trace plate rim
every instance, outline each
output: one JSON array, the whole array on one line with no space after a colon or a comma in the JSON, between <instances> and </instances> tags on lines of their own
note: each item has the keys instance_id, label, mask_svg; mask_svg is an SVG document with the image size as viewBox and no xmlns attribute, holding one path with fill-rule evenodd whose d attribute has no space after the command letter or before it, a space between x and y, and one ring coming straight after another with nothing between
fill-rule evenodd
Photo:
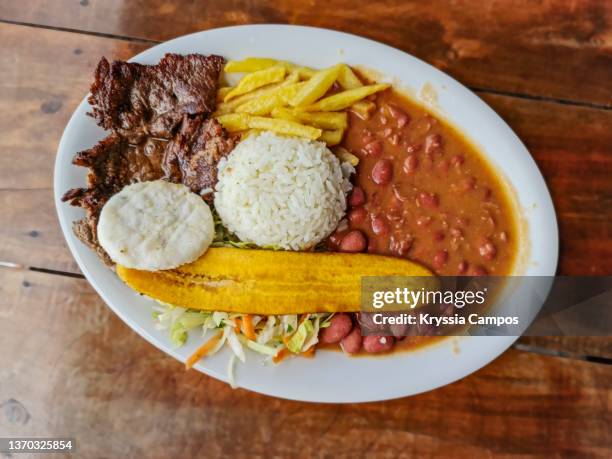
<instances>
[{"instance_id":1,"label":"plate rim","mask_svg":"<svg viewBox=\"0 0 612 459\"><path fill-rule=\"evenodd\" d=\"M555 208L550 191L536 162L524 144L505 121L475 93L457 80L426 62L404 51L374 40L345 32L324 28L282 24L250 24L208 29L173 38L146 49L130 58L129 61L138 61L158 48L164 46L171 46L177 42L192 39L210 32L218 33L275 28L287 31L300 30L322 33L338 34L350 40L357 40L378 47L383 47L428 67L432 71L447 78L477 99L488 114L510 134L520 145L531 161L530 167L535 169L543 183L547 193L543 198L552 209L550 223L555 233L549 235L554 253L550 254L549 264L552 270L551 275L555 274L557 268L559 253L559 231ZM87 93L74 111L65 127L57 149L54 170L54 198L56 210L64 238L73 256L88 282L111 310L129 327L147 341L163 352L182 362L183 358L160 339L152 335L139 323L130 319L123 313L122 308L114 305L102 287L96 280L79 252L90 249L76 246L79 242L72 236L71 222L63 213L61 208L67 204L60 201L63 190L58 188L62 169L69 166L60 161L71 133L71 128L82 114L83 108L88 106ZM505 336L503 337L485 337L490 345L495 340L497 345L479 348L481 358L464 372L423 390L366 397L327 398L319 394L307 394L293 395L246 384L242 387L255 392L283 399L325 403L349 403L370 402L394 399L430 391L461 379L490 363L505 352L519 336ZM210 368L200 362L195 368L202 372L227 383L227 375ZM431 344L424 348L400 354L409 354L418 353L433 347L449 346L453 338L448 338L438 343ZM462 346L477 342L480 337L454 337L460 340ZM399 359L399 354L394 356L366 358L364 359L387 360ZM480 152L488 162L492 161L485 152ZM470 133L462 133L469 139Z\"/></svg>"}]
</instances>

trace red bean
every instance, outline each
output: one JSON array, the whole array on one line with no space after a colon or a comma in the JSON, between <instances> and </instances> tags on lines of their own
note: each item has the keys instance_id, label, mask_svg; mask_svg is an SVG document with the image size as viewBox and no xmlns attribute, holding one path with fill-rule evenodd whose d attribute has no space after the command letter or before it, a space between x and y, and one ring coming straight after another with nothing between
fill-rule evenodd
<instances>
[{"instance_id":1,"label":"red bean","mask_svg":"<svg viewBox=\"0 0 612 459\"><path fill-rule=\"evenodd\" d=\"M355 253L364 251L367 245L366 239L362 232L358 230L352 230L345 235L339 245L340 251L345 252L351 252Z\"/></svg>"},{"instance_id":2,"label":"red bean","mask_svg":"<svg viewBox=\"0 0 612 459\"><path fill-rule=\"evenodd\" d=\"M413 240L412 236L407 234L407 235L392 236L389 243L389 250L399 256L406 256L411 249Z\"/></svg>"},{"instance_id":3,"label":"red bean","mask_svg":"<svg viewBox=\"0 0 612 459\"><path fill-rule=\"evenodd\" d=\"M413 154L409 154L405 159L403 165L403 169L405 173L409 175L413 173L414 173L418 166L418 158Z\"/></svg>"},{"instance_id":4,"label":"red bean","mask_svg":"<svg viewBox=\"0 0 612 459\"><path fill-rule=\"evenodd\" d=\"M422 147L422 145L418 144L412 144L408 146L407 146L406 150L408 154L412 154L418 152Z\"/></svg>"},{"instance_id":5,"label":"red bean","mask_svg":"<svg viewBox=\"0 0 612 459\"><path fill-rule=\"evenodd\" d=\"M479 254L486 260L490 261L495 258L497 254L497 250L494 244L488 239L484 239L479 248Z\"/></svg>"},{"instance_id":6,"label":"red bean","mask_svg":"<svg viewBox=\"0 0 612 459\"><path fill-rule=\"evenodd\" d=\"M346 314L341 313L333 316L328 327L321 329L319 336L319 342L326 344L331 344L338 343L350 333L353 326L351 318Z\"/></svg>"},{"instance_id":7,"label":"red bean","mask_svg":"<svg viewBox=\"0 0 612 459\"><path fill-rule=\"evenodd\" d=\"M479 265L475 266L471 266L468 271L469 275L474 276L484 276L488 275L488 271L483 266Z\"/></svg>"},{"instance_id":8,"label":"red bean","mask_svg":"<svg viewBox=\"0 0 612 459\"><path fill-rule=\"evenodd\" d=\"M438 134L431 134L426 137L425 142L425 154L431 155L437 152L441 149L442 145L442 137Z\"/></svg>"},{"instance_id":9,"label":"red bean","mask_svg":"<svg viewBox=\"0 0 612 459\"><path fill-rule=\"evenodd\" d=\"M330 235L329 239L331 243L337 246L338 245L339 245L343 237L343 236L342 232L336 231Z\"/></svg>"},{"instance_id":10,"label":"red bean","mask_svg":"<svg viewBox=\"0 0 612 459\"><path fill-rule=\"evenodd\" d=\"M382 153L383 149L383 145L381 141L377 140L375 140L365 145L364 149L364 153L367 155L374 156L378 156Z\"/></svg>"},{"instance_id":11,"label":"red bean","mask_svg":"<svg viewBox=\"0 0 612 459\"><path fill-rule=\"evenodd\" d=\"M389 225L385 218L377 215L378 216L372 216L371 223L372 230L376 235L380 235L384 236L388 234L390 230Z\"/></svg>"},{"instance_id":12,"label":"red bean","mask_svg":"<svg viewBox=\"0 0 612 459\"><path fill-rule=\"evenodd\" d=\"M352 207L357 207L362 205L365 204L366 200L365 194L363 189L361 187L355 186L352 191L349 197L349 205Z\"/></svg>"},{"instance_id":13,"label":"red bean","mask_svg":"<svg viewBox=\"0 0 612 459\"><path fill-rule=\"evenodd\" d=\"M380 159L374 166L372 170L372 179L376 184L381 185L385 185L391 182L393 175L393 163L388 159Z\"/></svg>"},{"instance_id":14,"label":"red bean","mask_svg":"<svg viewBox=\"0 0 612 459\"><path fill-rule=\"evenodd\" d=\"M456 155L452 157L450 162L452 166L456 167L460 167L465 161L465 158L461 155Z\"/></svg>"},{"instance_id":15,"label":"red bean","mask_svg":"<svg viewBox=\"0 0 612 459\"><path fill-rule=\"evenodd\" d=\"M439 205L439 200L436 194L432 193L422 192L418 196L418 202L422 207L429 208L437 208Z\"/></svg>"},{"instance_id":16,"label":"red bean","mask_svg":"<svg viewBox=\"0 0 612 459\"><path fill-rule=\"evenodd\" d=\"M388 127L381 132L383 138L388 138L392 135L393 131L392 128Z\"/></svg>"},{"instance_id":17,"label":"red bean","mask_svg":"<svg viewBox=\"0 0 612 459\"><path fill-rule=\"evenodd\" d=\"M390 351L393 347L395 341L393 337L387 336L367 336L363 338L363 346L365 351L369 353L377 353L386 352Z\"/></svg>"},{"instance_id":18,"label":"red bean","mask_svg":"<svg viewBox=\"0 0 612 459\"><path fill-rule=\"evenodd\" d=\"M434 232L433 236L433 240L436 242L440 242L444 240L446 236L445 232L443 230L439 230L439 231Z\"/></svg>"},{"instance_id":19,"label":"red bean","mask_svg":"<svg viewBox=\"0 0 612 459\"><path fill-rule=\"evenodd\" d=\"M447 263L448 259L449 256L447 251L445 250L440 250L435 253L435 254L432 261L432 265L433 265L435 269L440 269Z\"/></svg>"},{"instance_id":20,"label":"red bean","mask_svg":"<svg viewBox=\"0 0 612 459\"><path fill-rule=\"evenodd\" d=\"M354 354L358 353L361 349L362 345L362 339L361 330L359 326L355 326L349 334L341 340L340 345L343 351L348 354Z\"/></svg>"},{"instance_id":21,"label":"red bean","mask_svg":"<svg viewBox=\"0 0 612 459\"><path fill-rule=\"evenodd\" d=\"M353 225L358 225L364 222L367 218L368 214L366 210L362 207L357 208L353 209L348 213L348 218L349 222Z\"/></svg>"},{"instance_id":22,"label":"red bean","mask_svg":"<svg viewBox=\"0 0 612 459\"><path fill-rule=\"evenodd\" d=\"M400 108L395 105L389 104L388 109L391 116L396 120L398 128L401 128L405 126L409 123L410 119L409 115L404 111Z\"/></svg>"},{"instance_id":23,"label":"red bean","mask_svg":"<svg viewBox=\"0 0 612 459\"><path fill-rule=\"evenodd\" d=\"M474 189L476 185L476 179L473 177L469 177L465 178L460 181L458 186L460 191L466 192Z\"/></svg>"}]
</instances>

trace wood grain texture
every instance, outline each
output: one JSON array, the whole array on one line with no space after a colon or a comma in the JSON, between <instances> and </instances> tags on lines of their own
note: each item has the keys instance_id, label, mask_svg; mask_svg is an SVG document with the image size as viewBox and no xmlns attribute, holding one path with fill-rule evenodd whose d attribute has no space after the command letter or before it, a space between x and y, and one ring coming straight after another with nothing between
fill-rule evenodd
<instances>
[{"instance_id":1,"label":"wood grain texture","mask_svg":"<svg viewBox=\"0 0 612 459\"><path fill-rule=\"evenodd\" d=\"M0 3L0 19L162 41L184 34L216 27L254 23L284 23L323 27L354 33L389 44L430 62L469 86L612 106L612 93L608 84L612 62L612 3L606 0L542 1L521 0L488 2L435 0L426 2L415 0L411 1L377 0L362 2L351 0L268 0L264 1L212 0L205 1L175 0L132 1L121 0L6 0Z\"/></svg>"},{"instance_id":2,"label":"wood grain texture","mask_svg":"<svg viewBox=\"0 0 612 459\"><path fill-rule=\"evenodd\" d=\"M609 429L612 418L611 366L601 365L516 351L510 351L485 368L463 380L432 392L390 402L355 405L311 404L286 401L231 388L194 371L185 372L181 364L150 346L116 318L83 280L26 272L0 270L0 333L3 351L0 355L0 428L3 435L76 436L80 457L164 458L169 457L372 457L489 457L499 455L609 457L612 446ZM28 310L27 330L22 311Z\"/></svg>"}]
</instances>

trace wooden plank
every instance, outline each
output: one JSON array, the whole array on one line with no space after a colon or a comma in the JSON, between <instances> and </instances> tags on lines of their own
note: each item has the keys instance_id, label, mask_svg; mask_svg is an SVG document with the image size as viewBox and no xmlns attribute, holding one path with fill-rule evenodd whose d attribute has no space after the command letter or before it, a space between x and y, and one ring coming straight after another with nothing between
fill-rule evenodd
<instances>
[{"instance_id":1,"label":"wooden plank","mask_svg":"<svg viewBox=\"0 0 612 459\"><path fill-rule=\"evenodd\" d=\"M318 26L354 33L395 46L427 61L448 72L467 85L505 91L606 105L612 105L612 94L608 83L612 61L610 50L612 33L612 3L605 0L591 0L534 2L529 0L488 3L460 0L407 1L377 0L357 3L351 0L284 0L249 2L214 0L195 2L187 0L153 0L144 5L140 2L121 0L96 1L52 0L10 0L0 3L0 19L162 41L184 34L216 27L254 23L282 23Z\"/></svg>"},{"instance_id":2,"label":"wooden plank","mask_svg":"<svg viewBox=\"0 0 612 459\"><path fill-rule=\"evenodd\" d=\"M221 457L285 457L299 452L301 456L366 457L378 454L386 457L527 455L550 456L609 457L612 447L610 435L612 366L583 362L510 350L488 366L465 379L435 391L390 402L355 405L309 404L275 399L228 386L196 372L185 372L181 364L160 352L132 332L107 309L85 281L37 273L0 270L0 332L3 337L3 351L0 355L0 402L6 415L0 416L0 430L6 436L75 435L82 457Z\"/></svg>"}]
</instances>

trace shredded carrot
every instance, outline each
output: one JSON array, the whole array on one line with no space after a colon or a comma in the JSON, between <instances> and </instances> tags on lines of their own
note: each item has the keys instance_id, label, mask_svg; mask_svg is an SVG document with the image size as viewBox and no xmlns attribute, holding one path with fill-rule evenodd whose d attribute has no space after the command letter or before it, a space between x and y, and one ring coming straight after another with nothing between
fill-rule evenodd
<instances>
[{"instance_id":1,"label":"shredded carrot","mask_svg":"<svg viewBox=\"0 0 612 459\"><path fill-rule=\"evenodd\" d=\"M285 359L286 358L291 354L288 348L282 348L272 359L274 363L278 363Z\"/></svg>"},{"instance_id":2,"label":"shredded carrot","mask_svg":"<svg viewBox=\"0 0 612 459\"><path fill-rule=\"evenodd\" d=\"M245 336L250 340L255 341L256 337L251 314L244 314L243 317L242 323Z\"/></svg>"},{"instance_id":3,"label":"shredded carrot","mask_svg":"<svg viewBox=\"0 0 612 459\"><path fill-rule=\"evenodd\" d=\"M313 358L315 355L316 350L316 346L313 345L305 351L300 354L303 357L309 358Z\"/></svg>"},{"instance_id":4,"label":"shredded carrot","mask_svg":"<svg viewBox=\"0 0 612 459\"><path fill-rule=\"evenodd\" d=\"M197 349L187 360L185 364L186 369L188 370L193 367L196 363L208 354L218 343L223 336L223 332L221 331L214 336L209 340Z\"/></svg>"},{"instance_id":5,"label":"shredded carrot","mask_svg":"<svg viewBox=\"0 0 612 459\"><path fill-rule=\"evenodd\" d=\"M234 330L236 333L240 333L241 329L241 321L239 317L236 317L234 320L235 323Z\"/></svg>"}]
</instances>

